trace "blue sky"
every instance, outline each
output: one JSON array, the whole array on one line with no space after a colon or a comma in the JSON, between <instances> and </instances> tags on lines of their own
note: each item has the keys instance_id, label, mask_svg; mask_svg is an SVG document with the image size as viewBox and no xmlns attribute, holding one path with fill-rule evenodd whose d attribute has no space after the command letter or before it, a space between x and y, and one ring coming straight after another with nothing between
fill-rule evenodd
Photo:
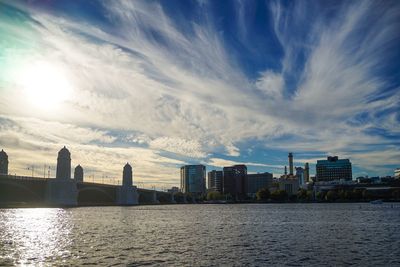
<instances>
[{"instance_id":1,"label":"blue sky","mask_svg":"<svg viewBox=\"0 0 400 267\"><path fill-rule=\"evenodd\" d=\"M39 176L44 164L54 167L58 150L65 145L71 150L73 165L82 164L87 176L120 179L124 162L131 162L134 168L134 180L147 186L168 187L179 184L179 165L201 163L211 170L238 163L247 163L249 172L269 171L279 176L287 162L287 152L293 152L295 165L302 166L308 161L314 174L316 160L332 155L350 159L353 165L353 175L391 175L400 164L400 5L397 1L107 1L0 1L0 147L9 152L11 173L28 174L27 166L35 165Z\"/></svg>"}]
</instances>

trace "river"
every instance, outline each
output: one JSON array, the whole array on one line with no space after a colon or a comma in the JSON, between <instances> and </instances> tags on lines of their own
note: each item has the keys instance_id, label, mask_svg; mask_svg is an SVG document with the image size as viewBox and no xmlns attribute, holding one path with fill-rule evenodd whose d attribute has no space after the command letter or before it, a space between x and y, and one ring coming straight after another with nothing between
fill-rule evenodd
<instances>
[{"instance_id":1,"label":"river","mask_svg":"<svg viewBox=\"0 0 400 267\"><path fill-rule=\"evenodd\" d=\"M140 266L144 265L175 266L262 266L270 265L313 266L329 265L388 266L400 266L400 203L375 205L364 203L360 204L287 204L165 205L125 207L90 207L63 209L51 208L13 209L0 209L0 265L120 265Z\"/></svg>"}]
</instances>

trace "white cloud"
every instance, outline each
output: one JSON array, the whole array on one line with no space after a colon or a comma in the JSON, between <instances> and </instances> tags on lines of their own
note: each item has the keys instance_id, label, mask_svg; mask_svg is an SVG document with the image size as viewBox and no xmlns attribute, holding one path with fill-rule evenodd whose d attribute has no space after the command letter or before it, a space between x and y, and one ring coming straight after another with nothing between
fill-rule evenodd
<instances>
[{"instance_id":1,"label":"white cloud","mask_svg":"<svg viewBox=\"0 0 400 267\"><path fill-rule=\"evenodd\" d=\"M205 164L216 167L221 167L237 165L243 164L248 166L261 167L271 168L278 169L282 169L285 167L282 165L274 165L259 163L251 162L247 162L235 161L219 158L211 158L206 161Z\"/></svg>"},{"instance_id":2,"label":"white cloud","mask_svg":"<svg viewBox=\"0 0 400 267\"><path fill-rule=\"evenodd\" d=\"M20 27L0 21L0 30L12 26L5 37L24 43L35 42L34 46L5 47L2 55L13 62L13 71L18 72L18 64L40 60L57 63L69 77L74 91L71 98L60 105L56 111L45 112L37 110L18 92L18 84L13 81L0 82L0 115L6 115L17 123L17 129L2 128L0 134L8 139L1 144L8 144L13 149L23 146L27 154L30 147L47 147L50 142L53 153L62 144L85 145L85 150L76 154L92 151L85 162L107 162L103 156L96 156L103 148L93 143L101 143L105 150L116 151L121 160L131 153L111 147L118 138L109 133L121 131L128 133L124 140L146 148L132 148L132 151L145 155L145 159L137 161L147 167L138 171L144 177L166 177L167 181L178 180L179 174L171 167L162 167L156 175L150 168L156 168L156 158L167 164L180 164L184 162L159 157L158 152L163 151L220 164L231 163L207 159L215 153L238 157L239 163L241 154L238 144L251 140L264 141L266 147L291 151L314 151L340 153L352 156L350 148L367 152L370 144L389 145L390 141L383 136L367 134L370 127L380 127L391 133L399 134L398 111L382 117L380 113L386 109L397 109L400 97L400 90L393 90L393 94L373 102L374 97L381 94L386 82L373 73L387 57L385 47L399 40L397 16L399 11L365 2L358 4L347 3L334 22L329 24L317 15L312 18L312 26L303 24L310 18L305 16L308 6L303 2L295 2L291 11L276 3L270 3L275 33L284 51L281 70L263 70L256 81L247 78L236 60L227 50L221 33L208 17L207 5L201 5L204 16L189 24L186 33L165 14L160 4L149 2L113 1L104 5L111 30L67 17L55 16L39 10L28 10L36 22L28 21ZM246 2L241 2L239 13L242 36L246 36L246 6ZM309 39L299 40L300 34L293 34L289 27L307 28ZM298 83L291 89L284 77L293 73L299 74ZM357 124L356 116L366 112L369 122ZM361 30L370 14L375 19L366 32ZM300 53L304 53L304 67L296 64ZM110 167L114 172L120 167ZM266 165L248 165L252 166L269 167Z\"/></svg>"},{"instance_id":3,"label":"white cloud","mask_svg":"<svg viewBox=\"0 0 400 267\"><path fill-rule=\"evenodd\" d=\"M282 75L271 71L264 71L260 76L256 83L257 88L262 91L265 95L273 99L280 98L282 97L282 92L284 85L284 81Z\"/></svg>"}]
</instances>

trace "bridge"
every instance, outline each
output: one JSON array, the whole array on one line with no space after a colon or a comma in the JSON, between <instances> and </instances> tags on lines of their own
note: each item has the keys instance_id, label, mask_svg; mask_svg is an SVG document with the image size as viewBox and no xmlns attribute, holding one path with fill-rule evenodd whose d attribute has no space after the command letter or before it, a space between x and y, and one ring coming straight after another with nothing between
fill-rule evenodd
<instances>
[{"instance_id":1,"label":"bridge","mask_svg":"<svg viewBox=\"0 0 400 267\"><path fill-rule=\"evenodd\" d=\"M0 174L0 206L76 206L127 205L160 204L185 203L185 199L182 199L182 196L176 196L172 193L140 188L133 186L129 187L132 191L136 193L136 198L131 202L121 202L120 196L123 185L115 185L96 183L75 181L72 179L68 183L77 192L73 195L76 204L68 204L64 205L52 200L49 193L52 189L52 184L58 179L52 178L41 178Z\"/></svg>"},{"instance_id":2,"label":"bridge","mask_svg":"<svg viewBox=\"0 0 400 267\"><path fill-rule=\"evenodd\" d=\"M139 188L133 185L133 173L132 168L127 162L123 169L123 174L122 185L115 185L85 182L83 168L79 165L75 168L74 179L71 178L71 154L65 146L58 152L56 178L41 178L24 176L8 175L8 156L3 149L0 152L0 207L21 206L30 206L34 207L43 206L86 206L109 205L130 205L147 204L170 203L186 203L187 196L183 194L177 194Z\"/></svg>"}]
</instances>

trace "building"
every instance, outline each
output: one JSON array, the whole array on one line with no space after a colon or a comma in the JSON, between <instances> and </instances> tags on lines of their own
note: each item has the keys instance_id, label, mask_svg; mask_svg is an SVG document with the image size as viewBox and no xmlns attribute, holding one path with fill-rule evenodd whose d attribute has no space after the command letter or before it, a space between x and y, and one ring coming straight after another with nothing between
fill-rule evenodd
<instances>
[{"instance_id":1,"label":"building","mask_svg":"<svg viewBox=\"0 0 400 267\"><path fill-rule=\"evenodd\" d=\"M74 171L74 180L77 182L83 182L84 172L83 173L83 168L79 165L77 166L76 167Z\"/></svg>"},{"instance_id":2,"label":"building","mask_svg":"<svg viewBox=\"0 0 400 267\"><path fill-rule=\"evenodd\" d=\"M247 168L246 165L233 165L235 166L225 167L223 169L223 179L222 188L223 194L229 194L236 199L242 199L245 197L246 193Z\"/></svg>"},{"instance_id":3,"label":"building","mask_svg":"<svg viewBox=\"0 0 400 267\"><path fill-rule=\"evenodd\" d=\"M133 173L131 165L128 163L127 162L123 169L123 177L122 186L125 187L131 187L133 184Z\"/></svg>"},{"instance_id":4,"label":"building","mask_svg":"<svg viewBox=\"0 0 400 267\"><path fill-rule=\"evenodd\" d=\"M294 178L280 178L278 182L279 186L279 190L283 190L287 192L288 195L292 195L297 194L297 192L299 189L299 183L298 179Z\"/></svg>"},{"instance_id":5,"label":"building","mask_svg":"<svg viewBox=\"0 0 400 267\"><path fill-rule=\"evenodd\" d=\"M296 177L300 186L305 184L306 180L305 182L305 169L304 169L301 167L297 167L295 168L296 170Z\"/></svg>"},{"instance_id":6,"label":"building","mask_svg":"<svg viewBox=\"0 0 400 267\"><path fill-rule=\"evenodd\" d=\"M58 153L57 164L56 175L56 179L64 180L68 180L71 179L71 155L68 149L64 146Z\"/></svg>"},{"instance_id":7,"label":"building","mask_svg":"<svg viewBox=\"0 0 400 267\"><path fill-rule=\"evenodd\" d=\"M281 178L290 179L296 179L296 176L294 174L293 169L294 171L293 160L293 153L289 153L288 156L289 170L289 174L287 171L287 167L285 164L284 169L284 175L281 176Z\"/></svg>"},{"instance_id":8,"label":"building","mask_svg":"<svg viewBox=\"0 0 400 267\"><path fill-rule=\"evenodd\" d=\"M223 171L219 171L213 170L209 172L208 173L208 190L210 191L214 191L222 193L222 185L223 175Z\"/></svg>"},{"instance_id":9,"label":"building","mask_svg":"<svg viewBox=\"0 0 400 267\"><path fill-rule=\"evenodd\" d=\"M181 182L181 192L186 193L204 194L206 190L205 180L206 174L206 167L203 165L185 165L187 166L182 166L180 170Z\"/></svg>"},{"instance_id":10,"label":"building","mask_svg":"<svg viewBox=\"0 0 400 267\"><path fill-rule=\"evenodd\" d=\"M294 171L293 166L293 153L290 152L288 155L289 165L289 176L293 176L294 172L292 171Z\"/></svg>"},{"instance_id":11,"label":"building","mask_svg":"<svg viewBox=\"0 0 400 267\"><path fill-rule=\"evenodd\" d=\"M394 172L394 178L396 179L400 179L400 168L396 168Z\"/></svg>"},{"instance_id":12,"label":"building","mask_svg":"<svg viewBox=\"0 0 400 267\"><path fill-rule=\"evenodd\" d=\"M347 180L352 180L352 167L351 163L349 159L340 159L336 156L328 156L326 160L318 160L316 166L316 177L317 181L323 181L342 180L340 179Z\"/></svg>"},{"instance_id":13,"label":"building","mask_svg":"<svg viewBox=\"0 0 400 267\"><path fill-rule=\"evenodd\" d=\"M268 188L269 190L272 186L273 175L271 173L265 172L263 173L251 174L247 174L247 187L246 185L247 190L246 192L248 196L253 197L255 197L255 195L259 190L263 188Z\"/></svg>"},{"instance_id":14,"label":"building","mask_svg":"<svg viewBox=\"0 0 400 267\"><path fill-rule=\"evenodd\" d=\"M8 156L4 150L2 149L0 152L0 174L7 175L8 173L8 165L9 161L8 160Z\"/></svg>"},{"instance_id":15,"label":"building","mask_svg":"<svg viewBox=\"0 0 400 267\"><path fill-rule=\"evenodd\" d=\"M312 182L310 180L309 164L310 163L305 163L304 172L304 178L306 183Z\"/></svg>"}]
</instances>

